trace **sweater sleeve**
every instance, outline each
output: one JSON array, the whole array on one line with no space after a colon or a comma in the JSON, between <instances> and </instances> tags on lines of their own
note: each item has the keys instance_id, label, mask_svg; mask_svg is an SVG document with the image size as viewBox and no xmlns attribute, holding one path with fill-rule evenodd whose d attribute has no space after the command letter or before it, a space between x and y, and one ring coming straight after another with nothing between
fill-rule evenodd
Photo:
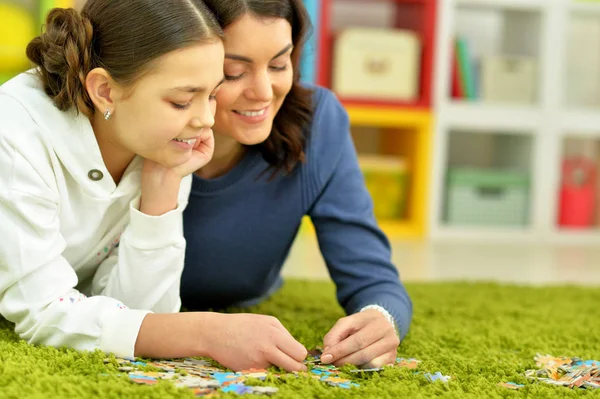
<instances>
[{"instance_id":1,"label":"sweater sleeve","mask_svg":"<svg viewBox=\"0 0 600 399\"><path fill-rule=\"evenodd\" d=\"M310 210L309 215L316 229L319 245L331 276L337 287L337 298L348 314L353 314L370 305L378 305L388 311L394 319L401 337L405 336L408 331L412 316L412 303L400 279L396 268L391 262L391 252L389 242L375 221L372 200L366 188L349 131L348 115L332 93L321 89L323 93L318 101L310 139L308 165L312 164L309 180L313 181L313 187L318 190L316 200Z\"/></svg>"},{"instance_id":2,"label":"sweater sleeve","mask_svg":"<svg viewBox=\"0 0 600 399\"><path fill-rule=\"evenodd\" d=\"M183 266L184 242L179 231L181 227L180 216L182 205L174 212L154 219L143 216L132 209L132 221L126 233L119 257L110 259L102 267L104 273L95 280L94 285L100 295L88 297L77 291L78 278L73 268L63 256L67 243L61 234L59 218L60 200L56 191L38 172L35 166L4 139L0 130L0 238L0 302L0 314L15 324L15 331L23 339L32 344L72 348L78 350L100 350L120 356L133 357L135 344L143 319L152 310L177 312L179 304L177 280Z\"/></svg>"},{"instance_id":3,"label":"sweater sleeve","mask_svg":"<svg viewBox=\"0 0 600 399\"><path fill-rule=\"evenodd\" d=\"M182 214L187 204L191 186L191 175L182 180L178 208L158 217L145 215L139 211L139 198L130 203L130 221L120 240L116 256L111 256L101 264L94 278L92 294L108 296L119 299L128 307L140 309L148 309L158 313L171 313L178 312L181 306L180 291L180 280L183 269L186 243L183 235Z\"/></svg>"}]
</instances>

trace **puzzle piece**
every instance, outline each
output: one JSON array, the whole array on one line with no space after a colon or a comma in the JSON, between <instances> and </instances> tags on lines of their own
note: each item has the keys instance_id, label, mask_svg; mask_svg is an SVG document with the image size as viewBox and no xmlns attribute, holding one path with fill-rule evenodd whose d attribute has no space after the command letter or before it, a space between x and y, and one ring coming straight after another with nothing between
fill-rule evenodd
<instances>
[{"instance_id":1,"label":"puzzle piece","mask_svg":"<svg viewBox=\"0 0 600 399\"><path fill-rule=\"evenodd\" d=\"M417 368L419 363L420 363L420 360L415 359L411 358L407 359L403 358L397 358L396 361L395 367L413 369Z\"/></svg>"},{"instance_id":2,"label":"puzzle piece","mask_svg":"<svg viewBox=\"0 0 600 399\"><path fill-rule=\"evenodd\" d=\"M190 358L169 360L160 360L147 362L134 359L117 358L118 371L127 372L130 380L138 384L151 385L157 384L160 379L170 379L176 387L191 389L195 396L216 396L221 392L232 392L240 395L249 394L256 394L271 395L279 391L276 387L250 386L244 384L249 379L265 380L269 375L276 378L282 377L280 374L273 374L263 369L252 369L240 371L236 373L226 371L207 360ZM310 351L305 362L310 369L309 373L292 373L297 376L301 375L317 379L328 385L345 389L361 386L348 379L340 377L340 370L333 365L325 365L320 363L321 347ZM398 358L397 367L416 368L420 360ZM352 369L353 374L379 372L384 368ZM439 372L431 376L432 381L441 380L445 382L450 377L444 376ZM138 368L149 366L161 371L142 371ZM104 363L111 363L112 359L105 359Z\"/></svg>"},{"instance_id":3,"label":"puzzle piece","mask_svg":"<svg viewBox=\"0 0 600 399\"><path fill-rule=\"evenodd\" d=\"M585 360L575 357L571 358L565 357L556 357L549 355L543 355L537 354L534 359L539 369L531 369L525 371L525 376L530 379L552 385L565 386L572 388L577 387L590 388L595 389L600 388L600 362L596 360Z\"/></svg>"},{"instance_id":4,"label":"puzzle piece","mask_svg":"<svg viewBox=\"0 0 600 399\"><path fill-rule=\"evenodd\" d=\"M221 388L222 392L230 392L235 393L239 395L247 394L251 394L252 392L252 387L245 386L244 384L232 384Z\"/></svg>"},{"instance_id":5,"label":"puzzle piece","mask_svg":"<svg viewBox=\"0 0 600 399\"><path fill-rule=\"evenodd\" d=\"M427 373L424 374L425 376L430 382L441 381L445 383L447 383L450 379L452 377L442 375L442 373L438 371L435 374Z\"/></svg>"},{"instance_id":6,"label":"puzzle piece","mask_svg":"<svg viewBox=\"0 0 600 399\"><path fill-rule=\"evenodd\" d=\"M497 385L510 389L515 390L517 390L523 388L525 385L512 382L502 382Z\"/></svg>"}]
</instances>

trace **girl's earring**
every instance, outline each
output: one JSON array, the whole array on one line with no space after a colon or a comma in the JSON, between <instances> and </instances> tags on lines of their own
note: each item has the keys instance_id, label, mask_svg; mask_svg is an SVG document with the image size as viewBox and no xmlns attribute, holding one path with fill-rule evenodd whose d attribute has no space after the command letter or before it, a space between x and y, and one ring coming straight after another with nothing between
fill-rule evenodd
<instances>
[{"instance_id":1,"label":"girl's earring","mask_svg":"<svg viewBox=\"0 0 600 399\"><path fill-rule=\"evenodd\" d=\"M107 109L104 114L104 119L108 121L109 120L111 119L112 115L112 113Z\"/></svg>"}]
</instances>

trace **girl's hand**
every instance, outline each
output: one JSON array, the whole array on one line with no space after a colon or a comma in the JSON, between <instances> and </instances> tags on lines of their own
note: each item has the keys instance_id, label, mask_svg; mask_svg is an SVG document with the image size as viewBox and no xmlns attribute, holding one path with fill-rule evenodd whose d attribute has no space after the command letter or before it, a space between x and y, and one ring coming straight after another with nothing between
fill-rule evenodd
<instances>
[{"instance_id":1,"label":"girl's hand","mask_svg":"<svg viewBox=\"0 0 600 399\"><path fill-rule=\"evenodd\" d=\"M307 349L295 339L275 317L253 314L225 314L215 313L213 319L204 326L202 342L206 344L208 356L222 365L235 371L246 370L251 368L260 369L276 366L290 372L295 371L305 371L306 367L303 362L307 358Z\"/></svg>"},{"instance_id":2,"label":"girl's hand","mask_svg":"<svg viewBox=\"0 0 600 399\"><path fill-rule=\"evenodd\" d=\"M191 174L202 168L212 159L214 152L214 137L212 129L204 128L192 151L192 158L187 162L172 169L173 173L174 173L182 178Z\"/></svg>"},{"instance_id":3,"label":"girl's hand","mask_svg":"<svg viewBox=\"0 0 600 399\"><path fill-rule=\"evenodd\" d=\"M178 197L181 180L206 165L212 158L214 151L214 137L211 129L203 129L193 149L191 158L185 163L173 168L168 168L145 158L142 173L142 193L140 207L140 212L152 216L159 216L176 208L178 203Z\"/></svg>"}]
</instances>

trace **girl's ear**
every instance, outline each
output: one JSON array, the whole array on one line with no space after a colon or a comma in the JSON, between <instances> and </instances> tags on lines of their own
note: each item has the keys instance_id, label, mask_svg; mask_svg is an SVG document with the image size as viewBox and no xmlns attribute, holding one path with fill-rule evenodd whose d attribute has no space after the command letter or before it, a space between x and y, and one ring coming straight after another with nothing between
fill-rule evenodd
<instances>
[{"instance_id":1,"label":"girl's ear","mask_svg":"<svg viewBox=\"0 0 600 399\"><path fill-rule=\"evenodd\" d=\"M111 77L105 69L101 68L96 68L89 72L86 78L86 88L91 99L98 111L102 113L106 112L107 110L114 114L115 102L123 97L123 90Z\"/></svg>"}]
</instances>

